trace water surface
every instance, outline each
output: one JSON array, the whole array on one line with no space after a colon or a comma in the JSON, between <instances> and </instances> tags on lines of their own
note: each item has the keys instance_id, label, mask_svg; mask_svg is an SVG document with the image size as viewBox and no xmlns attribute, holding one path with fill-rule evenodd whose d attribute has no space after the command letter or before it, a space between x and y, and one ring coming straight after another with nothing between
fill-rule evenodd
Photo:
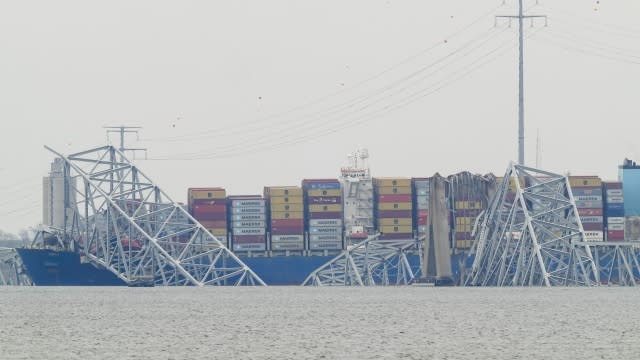
<instances>
[{"instance_id":1,"label":"water surface","mask_svg":"<svg viewBox=\"0 0 640 360\"><path fill-rule=\"evenodd\" d=\"M560 288L556 289L434 288L401 287L397 288L313 288L287 287L251 288L139 288L114 287L0 287L0 359L398 359L533 359L543 358L566 359L640 359L640 291L632 288Z\"/></svg>"}]
</instances>

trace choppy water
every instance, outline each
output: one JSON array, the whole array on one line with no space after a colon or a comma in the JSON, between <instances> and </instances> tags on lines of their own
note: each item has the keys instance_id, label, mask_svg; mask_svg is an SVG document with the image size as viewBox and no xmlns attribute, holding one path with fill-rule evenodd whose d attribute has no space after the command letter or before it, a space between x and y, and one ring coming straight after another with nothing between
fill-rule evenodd
<instances>
[{"instance_id":1,"label":"choppy water","mask_svg":"<svg viewBox=\"0 0 640 360\"><path fill-rule=\"evenodd\" d=\"M462 288L312 288L286 287L252 288L129 288L0 287L0 359L381 359L489 359L533 359L544 358L567 359L640 359L640 290L625 288L575 289L496 289Z\"/></svg>"}]
</instances>

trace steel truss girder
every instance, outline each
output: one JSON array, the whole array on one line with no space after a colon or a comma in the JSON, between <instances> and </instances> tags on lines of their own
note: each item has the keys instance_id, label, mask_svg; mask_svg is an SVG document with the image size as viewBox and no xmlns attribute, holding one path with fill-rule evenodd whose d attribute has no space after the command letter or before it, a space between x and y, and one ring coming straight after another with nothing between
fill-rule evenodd
<instances>
[{"instance_id":1,"label":"steel truss girder","mask_svg":"<svg viewBox=\"0 0 640 360\"><path fill-rule=\"evenodd\" d=\"M306 286L348 286L409 285L419 273L420 269L412 269L407 256L409 252L416 252L421 255L421 240L379 240L380 234L371 236L354 246L345 250L333 259L312 272L301 285Z\"/></svg>"},{"instance_id":2,"label":"steel truss girder","mask_svg":"<svg viewBox=\"0 0 640 360\"><path fill-rule=\"evenodd\" d=\"M593 258L590 243L585 241L584 232L567 177L561 175L511 163L506 172L503 182L497 186L496 193L481 223L480 229L477 233L470 253L474 258L472 269L466 279L466 285L479 286L591 286L599 284L599 274ZM515 194L509 194L510 179L515 188Z\"/></svg>"},{"instance_id":3,"label":"steel truss girder","mask_svg":"<svg viewBox=\"0 0 640 360\"><path fill-rule=\"evenodd\" d=\"M640 243L636 242L590 242L589 244L594 257L594 260L598 266L598 272L601 285L637 286L640 281Z\"/></svg>"},{"instance_id":4,"label":"steel truss girder","mask_svg":"<svg viewBox=\"0 0 640 360\"><path fill-rule=\"evenodd\" d=\"M221 242L211 234L182 207L174 202L153 182L113 146L105 146L66 156L46 147L52 152L64 160L69 172L68 182L75 199L64 233L72 238L84 260L109 270L126 283L133 284L142 280L151 280L157 285L266 285L259 277Z\"/></svg>"},{"instance_id":5,"label":"steel truss girder","mask_svg":"<svg viewBox=\"0 0 640 360\"><path fill-rule=\"evenodd\" d=\"M22 286L31 285L31 280L25 273L23 270L22 262L18 254L15 249L0 247L0 286L8 285L15 286Z\"/></svg>"}]
</instances>

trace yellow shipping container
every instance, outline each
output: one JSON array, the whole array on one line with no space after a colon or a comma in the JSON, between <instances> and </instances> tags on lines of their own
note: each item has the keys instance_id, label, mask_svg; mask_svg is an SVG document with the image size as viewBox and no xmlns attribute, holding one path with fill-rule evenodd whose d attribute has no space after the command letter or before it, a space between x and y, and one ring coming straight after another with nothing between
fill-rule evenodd
<instances>
[{"instance_id":1,"label":"yellow shipping container","mask_svg":"<svg viewBox=\"0 0 640 360\"><path fill-rule=\"evenodd\" d=\"M472 225L470 224L456 224L455 230L457 231L455 232L471 232L472 230Z\"/></svg>"},{"instance_id":2,"label":"yellow shipping container","mask_svg":"<svg viewBox=\"0 0 640 360\"><path fill-rule=\"evenodd\" d=\"M586 177L569 177L569 180L571 187L599 187L603 184L601 179L602 178L589 176L590 177L584 176Z\"/></svg>"},{"instance_id":3,"label":"yellow shipping container","mask_svg":"<svg viewBox=\"0 0 640 360\"><path fill-rule=\"evenodd\" d=\"M222 189L189 189L188 194L189 200L212 199L226 199L226 190Z\"/></svg>"},{"instance_id":4,"label":"yellow shipping container","mask_svg":"<svg viewBox=\"0 0 640 360\"><path fill-rule=\"evenodd\" d=\"M273 212L272 210L271 214L271 218L272 220L293 219L303 219L303 212L301 211L295 211L291 212L285 211L281 211Z\"/></svg>"},{"instance_id":5,"label":"yellow shipping container","mask_svg":"<svg viewBox=\"0 0 640 360\"><path fill-rule=\"evenodd\" d=\"M475 220L475 218L471 217L456 217L456 224L474 224Z\"/></svg>"},{"instance_id":6,"label":"yellow shipping container","mask_svg":"<svg viewBox=\"0 0 640 360\"><path fill-rule=\"evenodd\" d=\"M411 185L411 179L407 178L389 178L383 177L381 178L374 178L374 183L379 187L410 187Z\"/></svg>"},{"instance_id":7,"label":"yellow shipping container","mask_svg":"<svg viewBox=\"0 0 640 360\"><path fill-rule=\"evenodd\" d=\"M411 187L409 186L403 186L401 187L378 187L377 189L377 193L381 195L404 195L411 194Z\"/></svg>"},{"instance_id":8,"label":"yellow shipping container","mask_svg":"<svg viewBox=\"0 0 640 360\"><path fill-rule=\"evenodd\" d=\"M300 196L279 196L277 197L271 197L269 201L272 205L277 204L302 204L304 199Z\"/></svg>"},{"instance_id":9,"label":"yellow shipping container","mask_svg":"<svg viewBox=\"0 0 640 360\"><path fill-rule=\"evenodd\" d=\"M411 225L407 226L403 226L400 225L396 226L380 226L380 230L383 234L404 233L412 233L413 229Z\"/></svg>"},{"instance_id":10,"label":"yellow shipping container","mask_svg":"<svg viewBox=\"0 0 640 360\"><path fill-rule=\"evenodd\" d=\"M227 234L227 229L225 228L215 228L211 229L207 229L212 235L217 236L226 236Z\"/></svg>"},{"instance_id":11,"label":"yellow shipping container","mask_svg":"<svg viewBox=\"0 0 640 360\"><path fill-rule=\"evenodd\" d=\"M455 208L458 209L482 209L482 202L478 201L456 201L455 204Z\"/></svg>"},{"instance_id":12,"label":"yellow shipping container","mask_svg":"<svg viewBox=\"0 0 640 360\"><path fill-rule=\"evenodd\" d=\"M378 209L381 210L411 210L412 208L412 203L410 202L403 202L399 203L378 203Z\"/></svg>"},{"instance_id":13,"label":"yellow shipping container","mask_svg":"<svg viewBox=\"0 0 640 360\"><path fill-rule=\"evenodd\" d=\"M279 196L302 196L302 188L296 187L268 187L267 192L270 197Z\"/></svg>"},{"instance_id":14,"label":"yellow shipping container","mask_svg":"<svg viewBox=\"0 0 640 360\"><path fill-rule=\"evenodd\" d=\"M303 210L303 204L299 203L300 204L271 204L270 208L272 212L276 212L287 211L292 212L290 211L297 212L302 212Z\"/></svg>"},{"instance_id":15,"label":"yellow shipping container","mask_svg":"<svg viewBox=\"0 0 640 360\"><path fill-rule=\"evenodd\" d=\"M338 212L342 211L342 205L338 204L320 205L317 204L313 205L309 205L309 212Z\"/></svg>"},{"instance_id":16,"label":"yellow shipping container","mask_svg":"<svg viewBox=\"0 0 640 360\"><path fill-rule=\"evenodd\" d=\"M342 195L341 190L337 189L328 189L324 190L320 189L317 189L313 190L308 190L307 195L310 196L321 196L338 197Z\"/></svg>"},{"instance_id":17,"label":"yellow shipping container","mask_svg":"<svg viewBox=\"0 0 640 360\"><path fill-rule=\"evenodd\" d=\"M516 188L515 177L511 177L509 181L509 190L512 190L510 191L515 192ZM525 180L524 182L524 177L520 177L522 178L519 178L520 187L523 188L524 188ZM501 184L504 178L505 177L497 177L496 179L496 183L499 184Z\"/></svg>"},{"instance_id":18,"label":"yellow shipping container","mask_svg":"<svg viewBox=\"0 0 640 360\"><path fill-rule=\"evenodd\" d=\"M412 224L412 219L410 218L383 218L379 219L380 226L392 226L396 225L411 226Z\"/></svg>"},{"instance_id":19,"label":"yellow shipping container","mask_svg":"<svg viewBox=\"0 0 640 360\"><path fill-rule=\"evenodd\" d=\"M467 249L471 247L472 243L473 240L456 240L456 248L461 249Z\"/></svg>"}]
</instances>

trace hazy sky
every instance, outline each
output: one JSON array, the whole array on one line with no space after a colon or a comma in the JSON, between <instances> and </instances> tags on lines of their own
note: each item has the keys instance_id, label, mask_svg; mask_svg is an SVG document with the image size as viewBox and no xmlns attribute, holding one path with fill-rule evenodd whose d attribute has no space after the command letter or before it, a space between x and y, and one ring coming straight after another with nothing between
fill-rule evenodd
<instances>
[{"instance_id":1,"label":"hazy sky","mask_svg":"<svg viewBox=\"0 0 640 360\"><path fill-rule=\"evenodd\" d=\"M501 20L495 27L493 14L514 14L517 0L435 1L115 1L78 1L0 1L0 116L2 123L0 178L0 229L13 232L41 222L42 176L47 175L53 156L42 147L46 144L66 154L107 143L104 125L142 125L139 137L127 137L127 146L149 148L148 159L135 162L177 201L185 201L188 186L224 186L232 194L260 193L264 185L298 185L303 178L336 177L347 153L359 147L369 148L373 176L429 176L436 172L448 174L464 170L503 173L509 161L517 158L517 27ZM526 25L526 162L536 165L536 131L542 140L541 167L552 171L599 175L606 179L616 179L618 165L626 156L640 160L640 109L638 105L640 77L640 2L636 0L542 0L525 2L529 14L548 14L548 28L542 20Z\"/></svg>"}]
</instances>

